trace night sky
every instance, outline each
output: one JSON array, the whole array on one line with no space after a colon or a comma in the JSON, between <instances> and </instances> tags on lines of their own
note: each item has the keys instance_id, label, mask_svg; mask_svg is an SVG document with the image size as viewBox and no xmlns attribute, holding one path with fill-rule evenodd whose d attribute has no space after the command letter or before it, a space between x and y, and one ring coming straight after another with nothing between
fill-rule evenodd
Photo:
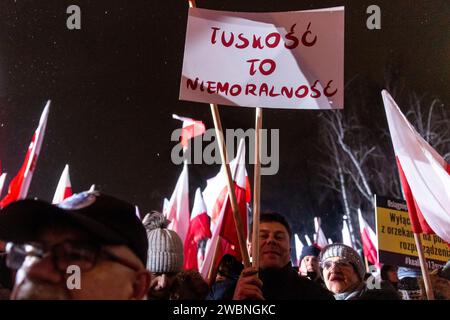
<instances>
[{"instance_id":1,"label":"night sky","mask_svg":"<svg viewBox=\"0 0 450 320\"><path fill-rule=\"evenodd\" d=\"M213 127L209 105L178 100L188 7L187 2L179 0L161 1L135 0L131 1L69 0L41 1L1 0L0 5L0 157L3 171L8 173L7 184L19 169L47 98L52 101L45 139L28 196L51 200L64 164L69 163L73 189L80 192L95 183L98 189L137 204L143 212L161 208L163 197L170 197L182 167L172 164L169 154L175 143L170 141L171 132L182 124L171 118L172 112L204 121L207 128ZM390 70L407 90L438 96L445 105L449 106L450 8L449 0L417 1L325 1L197 0L198 7L231 11L289 11L345 5L346 13L345 48L345 80L354 79L346 92L346 109L355 108L367 124L367 130L387 125L379 91L385 86L386 70ZM319 111L294 111L265 109L263 128L280 128L280 170L276 176L262 177L262 210L278 210L287 215L296 231L313 233L312 216L322 216L325 234L338 241L340 229L335 227L341 212L333 194L319 186L315 163L320 158L318 141ZM246 128L254 127L254 109L221 106L220 111L224 128ZM195 189L206 185L206 179L216 174L220 166L190 165L191 206ZM373 31L366 29L366 7L372 4L380 5L382 13L382 29ZM71 31L66 28L66 7L76 3L81 9L81 30ZM350 104L362 94L367 104Z\"/></svg>"}]
</instances>

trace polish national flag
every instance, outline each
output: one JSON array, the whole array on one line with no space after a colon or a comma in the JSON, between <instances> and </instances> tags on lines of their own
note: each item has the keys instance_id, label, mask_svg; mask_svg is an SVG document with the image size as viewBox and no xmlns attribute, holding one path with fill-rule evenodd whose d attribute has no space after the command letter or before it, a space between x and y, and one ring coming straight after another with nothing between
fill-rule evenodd
<instances>
[{"instance_id":1,"label":"polish national flag","mask_svg":"<svg viewBox=\"0 0 450 320\"><path fill-rule=\"evenodd\" d=\"M169 207L170 203L168 199L166 198L164 198L163 203L163 207L162 212L163 214L167 219L168 215Z\"/></svg>"},{"instance_id":2,"label":"polish national flag","mask_svg":"<svg viewBox=\"0 0 450 320\"><path fill-rule=\"evenodd\" d=\"M186 162L183 166L183 169L178 179L176 186L170 199L167 210L167 217L171 222L168 227L168 229L175 231L180 237L184 244L189 226L190 219L189 202L188 177L188 170Z\"/></svg>"},{"instance_id":3,"label":"polish national flag","mask_svg":"<svg viewBox=\"0 0 450 320\"><path fill-rule=\"evenodd\" d=\"M0 197L1 197L3 189L4 184L6 177L7 174L6 173L2 173L0 177Z\"/></svg>"},{"instance_id":4,"label":"polish national flag","mask_svg":"<svg viewBox=\"0 0 450 320\"><path fill-rule=\"evenodd\" d=\"M299 237L298 234L294 234L295 245L296 255L297 262L296 265L298 265L300 261L300 257L302 252L302 250L304 246Z\"/></svg>"},{"instance_id":5,"label":"polish national flag","mask_svg":"<svg viewBox=\"0 0 450 320\"><path fill-rule=\"evenodd\" d=\"M219 212L215 219L215 224L211 223L212 236L206 247L204 261L200 269L202 276L206 279L209 271L213 262L214 250L218 245L218 258L214 267L216 268L224 254L230 254L236 257L240 262L242 259L234 219L230 202L227 190L223 199L221 197L223 193L221 189L215 194L206 189L213 187L211 180L214 180L219 185L226 185L225 176L219 173L215 178L208 180L208 185L203 194L207 206L207 197L215 198L217 205L210 206ZM244 230L244 237L247 238L247 206L248 194L250 193L245 166L245 144L243 138L239 145L236 157L230 164L230 168L235 186L235 193ZM223 181L217 178L220 176ZM207 212L211 215L214 213Z\"/></svg>"},{"instance_id":6,"label":"polish national flag","mask_svg":"<svg viewBox=\"0 0 450 320\"><path fill-rule=\"evenodd\" d=\"M0 208L4 207L10 203L18 200L26 198L41 148L44 137L49 111L50 103L50 99L46 104L46 105L41 115L38 127L33 136L21 168L15 177L10 182L7 195L0 201Z\"/></svg>"},{"instance_id":7,"label":"polish national flag","mask_svg":"<svg viewBox=\"0 0 450 320\"><path fill-rule=\"evenodd\" d=\"M203 192L203 196L207 211L211 219L211 231L216 227L218 219L220 215L220 211L223 206L224 201L228 198L228 192L225 169L223 165L218 174L214 177L207 180L207 185ZM238 169L238 155L243 151L244 160L245 162L245 144L243 140L241 140L238 148L237 157L230 162L230 168L231 174L234 180ZM250 204L251 198L251 190L247 172L245 169L245 163L240 167L243 167L245 171L245 190L246 202Z\"/></svg>"},{"instance_id":8,"label":"polish national flag","mask_svg":"<svg viewBox=\"0 0 450 320\"><path fill-rule=\"evenodd\" d=\"M59 180L52 202L52 204L57 204L61 202L65 199L69 197L73 194L71 184L69 172L69 168L68 164L66 164L64 169Z\"/></svg>"},{"instance_id":9,"label":"polish national flag","mask_svg":"<svg viewBox=\"0 0 450 320\"><path fill-rule=\"evenodd\" d=\"M198 243L202 240L207 238L211 238L210 224L209 221L210 219L207 213L206 207L204 203L200 188L199 187L196 191L193 209L192 210L192 214L190 219L190 223L185 242L184 243L184 269L194 269L198 270Z\"/></svg>"},{"instance_id":10,"label":"polish national flag","mask_svg":"<svg viewBox=\"0 0 450 320\"><path fill-rule=\"evenodd\" d=\"M342 237L342 243L348 246L353 248L353 244L351 238L350 231L348 225L349 222L346 216L344 214L343 218Z\"/></svg>"},{"instance_id":11,"label":"polish national flag","mask_svg":"<svg viewBox=\"0 0 450 320\"><path fill-rule=\"evenodd\" d=\"M137 205L135 205L135 213L136 217L140 220L142 220L141 218L140 211Z\"/></svg>"},{"instance_id":12,"label":"polish national flag","mask_svg":"<svg viewBox=\"0 0 450 320\"><path fill-rule=\"evenodd\" d=\"M316 231L315 235L314 244L320 249L328 245L328 241L321 227L321 219L317 217L314 217L315 233Z\"/></svg>"},{"instance_id":13,"label":"polish national flag","mask_svg":"<svg viewBox=\"0 0 450 320\"><path fill-rule=\"evenodd\" d=\"M377 246L378 244L376 235L374 231L370 227L366 221L362 216L361 210L358 208L358 215L360 232L363 246L363 250L364 254L368 261L374 265L379 266L377 254Z\"/></svg>"},{"instance_id":14,"label":"polish national flag","mask_svg":"<svg viewBox=\"0 0 450 320\"><path fill-rule=\"evenodd\" d=\"M195 120L190 118L182 117L175 114L171 115L174 119L179 120L183 122L182 128L181 139L181 143L184 148L188 147L189 139L190 139L196 136L201 135L205 132L205 126L202 121Z\"/></svg>"},{"instance_id":15,"label":"polish national flag","mask_svg":"<svg viewBox=\"0 0 450 320\"><path fill-rule=\"evenodd\" d=\"M413 230L416 233L435 233L446 242L450 244L450 167L443 157L436 152L417 132L403 114L393 99L386 90L382 90L382 95L388 123L403 189Z\"/></svg>"},{"instance_id":16,"label":"polish national flag","mask_svg":"<svg viewBox=\"0 0 450 320\"><path fill-rule=\"evenodd\" d=\"M311 246L312 245L312 241L311 240L307 234L305 234L305 239L308 246Z\"/></svg>"}]
</instances>

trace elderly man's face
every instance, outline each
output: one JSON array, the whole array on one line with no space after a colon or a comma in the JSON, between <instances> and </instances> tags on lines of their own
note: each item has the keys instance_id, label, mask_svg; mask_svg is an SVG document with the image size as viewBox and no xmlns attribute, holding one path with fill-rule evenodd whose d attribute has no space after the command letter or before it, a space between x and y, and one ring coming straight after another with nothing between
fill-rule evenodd
<instances>
[{"instance_id":1,"label":"elderly man's face","mask_svg":"<svg viewBox=\"0 0 450 320\"><path fill-rule=\"evenodd\" d=\"M358 287L361 282L359 278L352 265L338 257L332 257L325 260L323 264L323 276L326 286L329 290L335 294L339 293L348 292Z\"/></svg>"},{"instance_id":2,"label":"elderly man's face","mask_svg":"<svg viewBox=\"0 0 450 320\"><path fill-rule=\"evenodd\" d=\"M143 299L147 293L150 281L150 274L145 269L142 263L127 246L106 246L102 249L125 261L126 265L116 261L100 256L88 271L83 271L82 267L85 260L74 251L62 255L66 261L57 261L51 252L41 257L27 256L22 266L17 273L11 299L49 299L53 300L60 299L79 300L134 299ZM91 240L82 232L70 227L53 227L40 231L36 242L46 248L50 248L63 243L87 243ZM70 265L80 266L80 289L73 288L68 280L72 273L68 273L60 269L66 262L74 262ZM77 252L82 254L82 250Z\"/></svg>"},{"instance_id":3,"label":"elderly man's face","mask_svg":"<svg viewBox=\"0 0 450 320\"><path fill-rule=\"evenodd\" d=\"M290 240L288 232L282 224L278 222L261 222L260 227L260 266L262 269L269 268L283 268L290 260Z\"/></svg>"}]
</instances>

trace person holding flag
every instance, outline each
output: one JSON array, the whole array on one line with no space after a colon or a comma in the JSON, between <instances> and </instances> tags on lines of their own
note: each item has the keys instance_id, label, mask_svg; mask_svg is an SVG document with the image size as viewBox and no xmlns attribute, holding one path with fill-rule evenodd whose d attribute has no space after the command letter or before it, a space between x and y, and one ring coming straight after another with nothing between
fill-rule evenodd
<instances>
[{"instance_id":1,"label":"person holding flag","mask_svg":"<svg viewBox=\"0 0 450 320\"><path fill-rule=\"evenodd\" d=\"M292 235L291 229L285 218L280 213L262 213L260 217L260 231L259 235L260 241L259 271L253 267L245 268L242 272L237 283L233 298L235 300L331 300L334 298L329 291L317 284L303 277L299 277L297 273L292 267L290 261L290 242Z\"/></svg>"}]
</instances>

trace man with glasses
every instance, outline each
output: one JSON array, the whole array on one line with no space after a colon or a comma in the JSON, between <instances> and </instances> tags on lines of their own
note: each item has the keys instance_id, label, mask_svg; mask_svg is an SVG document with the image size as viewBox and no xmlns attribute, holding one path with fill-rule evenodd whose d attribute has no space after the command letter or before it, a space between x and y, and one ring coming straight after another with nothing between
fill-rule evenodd
<instances>
[{"instance_id":1,"label":"man with glasses","mask_svg":"<svg viewBox=\"0 0 450 320\"><path fill-rule=\"evenodd\" d=\"M146 298L152 275L145 269L148 245L145 229L135 214L134 206L121 200L93 191L89 191L72 196L56 206L37 200L20 200L9 205L0 212L0 239L8 241L6 248L7 256L7 265L13 270L17 271L11 299L65 299L78 300L93 299L97 300L110 299L142 299Z\"/></svg>"},{"instance_id":2,"label":"man with glasses","mask_svg":"<svg viewBox=\"0 0 450 320\"><path fill-rule=\"evenodd\" d=\"M325 282L326 287L333 293L336 300L398 300L399 298L395 292L391 290L380 290L376 288L369 290L364 282L365 270L363 262L359 254L352 248L343 244L336 243L324 247L319 256L322 275Z\"/></svg>"}]
</instances>

